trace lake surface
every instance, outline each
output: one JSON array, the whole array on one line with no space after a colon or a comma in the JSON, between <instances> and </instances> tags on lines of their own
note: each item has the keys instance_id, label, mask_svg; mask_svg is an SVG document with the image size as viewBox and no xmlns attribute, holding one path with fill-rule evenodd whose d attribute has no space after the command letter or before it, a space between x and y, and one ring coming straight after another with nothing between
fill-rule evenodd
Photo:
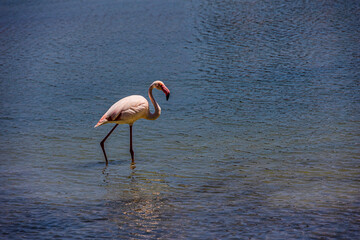
<instances>
[{"instance_id":1,"label":"lake surface","mask_svg":"<svg viewBox=\"0 0 360 240\"><path fill-rule=\"evenodd\" d=\"M360 80L360 1L169 1L121 0L51 1L1 1L0 10L0 239L239 239L356 239L360 237L360 147ZM161 91L153 92L162 109L162 115L155 121L138 120L133 128L136 169L130 169L129 130L127 125L120 125L105 144L110 163L106 168L99 143L112 127L109 123L96 129L92 128L110 106L120 98L134 94L146 96L149 85L158 79L163 81L172 93L168 102Z\"/></svg>"}]
</instances>

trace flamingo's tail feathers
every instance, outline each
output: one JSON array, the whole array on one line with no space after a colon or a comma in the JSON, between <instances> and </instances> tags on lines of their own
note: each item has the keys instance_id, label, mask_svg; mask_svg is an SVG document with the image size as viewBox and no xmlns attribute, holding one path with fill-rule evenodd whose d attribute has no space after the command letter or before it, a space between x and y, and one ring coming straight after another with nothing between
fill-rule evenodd
<instances>
[{"instance_id":1,"label":"flamingo's tail feathers","mask_svg":"<svg viewBox=\"0 0 360 240\"><path fill-rule=\"evenodd\" d=\"M107 116L105 114L94 127L95 128L104 124L108 122Z\"/></svg>"}]
</instances>

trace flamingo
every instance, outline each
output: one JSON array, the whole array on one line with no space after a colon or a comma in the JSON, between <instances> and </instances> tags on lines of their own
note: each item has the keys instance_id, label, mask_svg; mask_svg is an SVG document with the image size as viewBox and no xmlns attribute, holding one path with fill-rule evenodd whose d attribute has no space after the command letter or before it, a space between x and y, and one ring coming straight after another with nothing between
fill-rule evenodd
<instances>
[{"instance_id":1,"label":"flamingo","mask_svg":"<svg viewBox=\"0 0 360 240\"><path fill-rule=\"evenodd\" d=\"M161 109L159 105L155 100L152 94L152 90L155 88L164 92L166 96L166 100L168 100L170 95L170 91L169 90L162 81L154 81L150 86L148 92L149 97L154 107L155 112L151 114L148 101L142 96L138 95L133 95L120 99L118 102L114 103L102 117L94 127L95 128L99 126L103 125L107 123L115 123L115 125L100 143L100 145L105 156L106 166L108 165L108 161L104 146L106 140L119 124L129 124L130 130L130 152L132 160L132 165L134 165L134 153L132 145L132 127L135 121L142 118L149 120L155 120L159 117L161 113Z\"/></svg>"}]
</instances>

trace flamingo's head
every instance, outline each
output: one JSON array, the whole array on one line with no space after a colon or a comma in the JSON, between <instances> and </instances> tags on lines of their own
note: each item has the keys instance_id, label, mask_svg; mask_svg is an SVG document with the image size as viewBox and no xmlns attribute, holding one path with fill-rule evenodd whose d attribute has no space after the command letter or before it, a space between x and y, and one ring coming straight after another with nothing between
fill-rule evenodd
<instances>
[{"instance_id":1,"label":"flamingo's head","mask_svg":"<svg viewBox=\"0 0 360 240\"><path fill-rule=\"evenodd\" d=\"M166 100L168 100L170 96L170 91L165 85L162 81L155 81L154 83L153 81L152 87L153 85L156 89L161 90L165 93L166 97Z\"/></svg>"}]
</instances>

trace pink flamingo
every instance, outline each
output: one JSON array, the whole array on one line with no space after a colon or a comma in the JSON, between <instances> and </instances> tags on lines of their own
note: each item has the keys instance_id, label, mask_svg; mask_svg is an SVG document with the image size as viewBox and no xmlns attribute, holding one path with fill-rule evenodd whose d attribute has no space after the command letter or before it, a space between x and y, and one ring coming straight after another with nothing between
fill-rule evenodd
<instances>
[{"instance_id":1,"label":"pink flamingo","mask_svg":"<svg viewBox=\"0 0 360 240\"><path fill-rule=\"evenodd\" d=\"M148 101L142 96L138 95L132 95L124 98L120 100L111 106L107 112L102 116L98 123L94 126L95 128L101 125L108 123L114 123L116 124L110 131L106 136L100 143L102 149L105 157L106 165L108 165L108 161L104 146L105 141L119 124L129 124L130 128L130 151L132 159L132 164L134 164L134 154L132 146L132 126L135 121L142 118L149 120L154 120L158 118L161 113L161 109L155 100L152 94L152 90L155 88L164 92L166 96L166 100L168 100L170 95L170 91L169 90L162 81L154 81L150 86L148 92L149 97L155 109L155 113L151 113L150 110Z\"/></svg>"}]
</instances>

